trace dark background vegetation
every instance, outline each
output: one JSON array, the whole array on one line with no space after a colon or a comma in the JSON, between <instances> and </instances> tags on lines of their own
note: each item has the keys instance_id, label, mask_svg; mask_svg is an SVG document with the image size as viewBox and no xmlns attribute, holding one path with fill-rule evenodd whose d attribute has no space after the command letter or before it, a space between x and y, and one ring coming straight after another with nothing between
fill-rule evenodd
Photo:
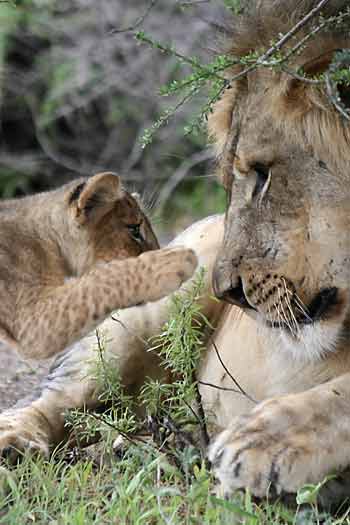
<instances>
[{"instance_id":1,"label":"dark background vegetation","mask_svg":"<svg viewBox=\"0 0 350 525\"><path fill-rule=\"evenodd\" d=\"M172 226L176 217L187 216L177 222L177 230L196 217L222 210L224 198L213 176L212 152L206 145L205 132L184 136L184 127L204 102L200 97L183 107L156 135L152 143L143 149L140 143L144 130L150 127L166 107L173 105L171 98L158 95L160 86L185 75L187 71L175 58L136 41L134 32L141 29L163 44L173 45L186 56L197 56L203 61L210 59L209 49L213 44L211 27L221 15L225 2L220 0L196 1L159 0L152 3L148 0L62 0L55 2L47 0L28 1L12 3L0 3L0 112L1 124L0 147L0 197L7 198L55 187L75 177L105 170L111 170L120 173L129 186L143 192L147 201L158 199L165 216L172 210Z\"/></svg>"}]
</instances>

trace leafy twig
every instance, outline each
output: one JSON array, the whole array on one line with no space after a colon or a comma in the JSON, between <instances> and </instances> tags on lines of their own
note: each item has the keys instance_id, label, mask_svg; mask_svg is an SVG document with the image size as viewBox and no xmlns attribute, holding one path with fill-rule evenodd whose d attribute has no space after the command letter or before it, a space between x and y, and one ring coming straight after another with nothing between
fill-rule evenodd
<instances>
[{"instance_id":1,"label":"leafy twig","mask_svg":"<svg viewBox=\"0 0 350 525\"><path fill-rule=\"evenodd\" d=\"M149 443L145 440L144 440L136 434L133 435L124 431L118 427L118 425L107 420L107 419L100 416L96 413L92 411L88 413L88 416L105 425L115 431L128 441L131 443L139 442L145 445L149 445Z\"/></svg>"},{"instance_id":2,"label":"leafy twig","mask_svg":"<svg viewBox=\"0 0 350 525\"><path fill-rule=\"evenodd\" d=\"M285 34L272 46L257 60L257 64L263 64L265 60L274 54L279 50L297 33L313 18L319 13L326 4L330 2L330 0L321 0L315 7L296 24L294 25L292 29Z\"/></svg>"},{"instance_id":3,"label":"leafy twig","mask_svg":"<svg viewBox=\"0 0 350 525\"><path fill-rule=\"evenodd\" d=\"M318 79L312 79L299 74L295 71L289 69L282 65L281 69L287 74L293 78L304 83L315 85L319 85L323 83L322 80Z\"/></svg>"},{"instance_id":4,"label":"leafy twig","mask_svg":"<svg viewBox=\"0 0 350 525\"><path fill-rule=\"evenodd\" d=\"M173 47L165 45L151 38L150 36L146 35L144 31L141 31L135 34L135 38L140 41L146 43L152 47L152 48L157 49L164 53L168 54L178 59L180 63L186 64L190 66L195 70L210 71L210 67L200 63L198 59L192 57L186 56L180 53ZM222 81L226 78L218 76Z\"/></svg>"}]
</instances>

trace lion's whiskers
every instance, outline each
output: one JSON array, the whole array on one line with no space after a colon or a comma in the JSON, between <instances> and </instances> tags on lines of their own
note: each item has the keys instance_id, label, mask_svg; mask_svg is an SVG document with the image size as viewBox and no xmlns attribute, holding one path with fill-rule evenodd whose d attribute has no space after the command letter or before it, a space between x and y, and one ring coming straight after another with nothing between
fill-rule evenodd
<instances>
[{"instance_id":1,"label":"lion's whiskers","mask_svg":"<svg viewBox=\"0 0 350 525\"><path fill-rule=\"evenodd\" d=\"M313 322L312 318L311 318L307 312L307 306L305 305L297 294L296 291L293 295L293 298L295 302L297 307L306 318L311 322Z\"/></svg>"},{"instance_id":2,"label":"lion's whiskers","mask_svg":"<svg viewBox=\"0 0 350 525\"><path fill-rule=\"evenodd\" d=\"M294 334L294 330L292 325L291 324L290 320L286 314L283 304L283 299L280 294L279 290L278 289L278 293L279 299L277 304L278 305L276 306L281 308L281 314L282 312L281 318L282 320L287 326L291 332L293 334ZM279 312L279 308L278 307L278 312Z\"/></svg>"},{"instance_id":3,"label":"lion's whiskers","mask_svg":"<svg viewBox=\"0 0 350 525\"><path fill-rule=\"evenodd\" d=\"M296 336L300 334L300 328L293 309L292 305L290 301L290 297L289 296L291 293L286 284L285 279L282 278L282 282L286 293L285 298L285 302L289 311L290 315L296 331L294 335Z\"/></svg>"},{"instance_id":4,"label":"lion's whiskers","mask_svg":"<svg viewBox=\"0 0 350 525\"><path fill-rule=\"evenodd\" d=\"M281 317L285 323L289 326L288 321L288 319L285 313L283 306L283 304L281 296L279 290L278 291L278 300L277 304L278 310L279 313L281 308ZM280 306L280 310L279 308Z\"/></svg>"}]
</instances>

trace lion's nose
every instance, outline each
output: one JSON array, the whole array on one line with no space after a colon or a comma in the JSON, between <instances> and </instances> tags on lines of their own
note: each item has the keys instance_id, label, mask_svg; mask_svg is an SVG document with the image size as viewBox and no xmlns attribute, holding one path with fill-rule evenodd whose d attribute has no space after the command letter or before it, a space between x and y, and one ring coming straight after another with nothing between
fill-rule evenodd
<instances>
[{"instance_id":1,"label":"lion's nose","mask_svg":"<svg viewBox=\"0 0 350 525\"><path fill-rule=\"evenodd\" d=\"M231 283L231 279L228 272L223 270L226 268L218 262L214 267L212 278L212 282L213 290L215 295L218 299L222 299L227 289L231 288L232 284Z\"/></svg>"},{"instance_id":2,"label":"lion's nose","mask_svg":"<svg viewBox=\"0 0 350 525\"><path fill-rule=\"evenodd\" d=\"M214 271L213 276L213 287L215 295L218 299L222 300L235 305L242 308L252 308L248 302L245 295L242 280L239 276L234 284L230 281L222 279L222 275L218 271Z\"/></svg>"}]
</instances>

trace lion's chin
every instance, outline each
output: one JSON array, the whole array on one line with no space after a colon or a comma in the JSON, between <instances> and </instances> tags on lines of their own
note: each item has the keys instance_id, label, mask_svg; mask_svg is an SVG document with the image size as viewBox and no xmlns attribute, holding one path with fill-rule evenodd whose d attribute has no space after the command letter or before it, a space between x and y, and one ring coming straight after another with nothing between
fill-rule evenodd
<instances>
[{"instance_id":1,"label":"lion's chin","mask_svg":"<svg viewBox=\"0 0 350 525\"><path fill-rule=\"evenodd\" d=\"M305 314L301 314L299 309L299 315L283 319L281 314L279 321L271 321L265 313L251 306L239 308L244 314L255 320L260 329L261 337L271 337L271 344L284 351L294 360L301 362L314 362L337 350L340 345L344 345L347 321L350 327L350 291L334 287L322 288L307 305L302 307Z\"/></svg>"},{"instance_id":2,"label":"lion's chin","mask_svg":"<svg viewBox=\"0 0 350 525\"><path fill-rule=\"evenodd\" d=\"M341 323L316 322L315 323L302 326L297 333L292 333L287 330L282 330L276 331L282 347L295 360L303 362L310 362L317 361L336 351L342 338L341 336L343 327Z\"/></svg>"},{"instance_id":3,"label":"lion's chin","mask_svg":"<svg viewBox=\"0 0 350 525\"><path fill-rule=\"evenodd\" d=\"M328 355L335 352L344 342L344 317L330 320L322 320L292 328L286 324L269 323L264 316L257 312L252 310L245 310L245 314L252 318L256 321L258 329L257 336L271 341L271 348L275 348L279 352L284 352L287 358L290 358L294 362L305 364L319 361Z\"/></svg>"},{"instance_id":4,"label":"lion's chin","mask_svg":"<svg viewBox=\"0 0 350 525\"><path fill-rule=\"evenodd\" d=\"M349 290L341 290L337 288L325 288L315 296L308 306L308 316L295 322L288 321L270 322L263 314L253 310L245 310L246 314L255 319L260 325L265 327L263 333L270 333L271 338L276 342L278 347L284 351L294 360L301 362L311 362L318 361L347 343L345 326L350 323L350 309Z\"/></svg>"}]
</instances>

